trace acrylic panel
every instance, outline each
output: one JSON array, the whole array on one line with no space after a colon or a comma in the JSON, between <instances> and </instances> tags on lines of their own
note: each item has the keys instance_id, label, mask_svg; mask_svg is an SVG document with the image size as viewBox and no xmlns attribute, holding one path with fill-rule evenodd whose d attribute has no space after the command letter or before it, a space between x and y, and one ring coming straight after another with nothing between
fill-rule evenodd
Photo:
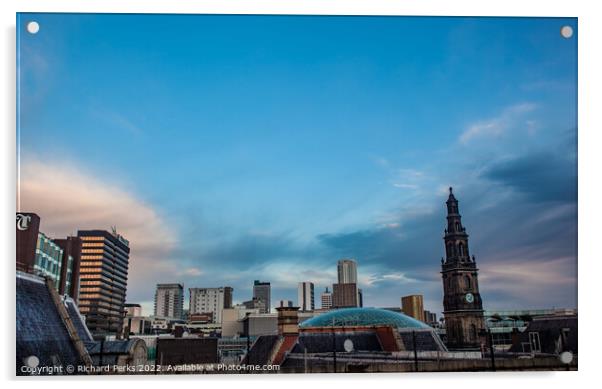
<instances>
[{"instance_id":1,"label":"acrylic panel","mask_svg":"<svg viewBox=\"0 0 602 389\"><path fill-rule=\"evenodd\" d=\"M577 370L577 18L137 14L21 13L17 15L17 128L18 182L16 226L16 375L342 373L540 370Z\"/></svg>"}]
</instances>

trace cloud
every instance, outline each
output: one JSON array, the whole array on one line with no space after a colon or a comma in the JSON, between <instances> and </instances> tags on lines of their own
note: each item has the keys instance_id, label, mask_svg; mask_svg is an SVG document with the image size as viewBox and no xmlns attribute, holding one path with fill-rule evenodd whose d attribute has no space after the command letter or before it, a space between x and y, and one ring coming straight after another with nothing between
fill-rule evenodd
<instances>
[{"instance_id":1,"label":"cloud","mask_svg":"<svg viewBox=\"0 0 602 389\"><path fill-rule=\"evenodd\" d=\"M537 108L536 104L528 102L514 105L505 109L496 117L477 122L471 125L461 134L459 139L462 144L465 144L474 139L480 137L498 137L506 132L508 129L517 124L518 120L524 116L524 114L531 112ZM531 132L537 123L532 120L528 120L526 125Z\"/></svg>"},{"instance_id":2,"label":"cloud","mask_svg":"<svg viewBox=\"0 0 602 389\"><path fill-rule=\"evenodd\" d=\"M37 213L41 218L41 230L52 237L62 237L76 234L79 229L110 229L114 224L120 233L129 240L131 249L128 276L128 297L139 298L150 295L154 292L154 287L149 287L154 280L178 280L177 267L170 259L170 253L177 244L176 232L170 227L168 222L151 206L143 201L134 194L117 186L110 181L95 176L67 163L43 162L28 157L26 162L20 166L20 178L18 191L19 210Z\"/></svg>"},{"instance_id":3,"label":"cloud","mask_svg":"<svg viewBox=\"0 0 602 389\"><path fill-rule=\"evenodd\" d=\"M481 287L481 292L489 296L486 309L509 309L514 304L536 306L543 301L550 301L553 307L576 307L577 283L577 272L575 258L571 257L542 258L515 257L511 259L507 258L494 258L486 263L482 264L479 280ZM497 266L501 262L505 266Z\"/></svg>"},{"instance_id":4,"label":"cloud","mask_svg":"<svg viewBox=\"0 0 602 389\"><path fill-rule=\"evenodd\" d=\"M518 192L523 194L533 201L577 201L577 179L576 162L572 155L564 155L551 151L544 151L506 159L492 163L482 173L483 178L487 179L512 188Z\"/></svg>"},{"instance_id":5,"label":"cloud","mask_svg":"<svg viewBox=\"0 0 602 389\"><path fill-rule=\"evenodd\" d=\"M188 276L197 277L202 275L203 273L200 269L196 268L192 267L194 268L187 268L182 271L178 273L178 275L183 276Z\"/></svg>"}]
</instances>

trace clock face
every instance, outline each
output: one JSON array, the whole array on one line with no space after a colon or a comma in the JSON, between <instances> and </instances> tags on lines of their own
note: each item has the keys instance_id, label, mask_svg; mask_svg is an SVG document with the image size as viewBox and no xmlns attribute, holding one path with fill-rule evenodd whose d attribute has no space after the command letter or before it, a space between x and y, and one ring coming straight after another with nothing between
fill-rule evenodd
<instances>
[{"instance_id":1,"label":"clock face","mask_svg":"<svg viewBox=\"0 0 602 389\"><path fill-rule=\"evenodd\" d=\"M468 303L472 303L474 301L474 297L471 293L467 293L465 296L465 298Z\"/></svg>"}]
</instances>

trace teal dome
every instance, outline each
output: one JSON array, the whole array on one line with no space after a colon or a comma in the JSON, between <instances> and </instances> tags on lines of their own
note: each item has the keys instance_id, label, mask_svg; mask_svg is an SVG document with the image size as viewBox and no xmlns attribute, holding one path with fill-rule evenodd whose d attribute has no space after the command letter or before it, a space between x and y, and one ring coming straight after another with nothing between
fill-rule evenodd
<instances>
[{"instance_id":1,"label":"teal dome","mask_svg":"<svg viewBox=\"0 0 602 389\"><path fill-rule=\"evenodd\" d=\"M344 308L327 312L304 321L299 325L301 328L316 327L347 326L364 326L387 325L399 328L429 329L430 327L424 323L404 314L388 310L375 308Z\"/></svg>"}]
</instances>

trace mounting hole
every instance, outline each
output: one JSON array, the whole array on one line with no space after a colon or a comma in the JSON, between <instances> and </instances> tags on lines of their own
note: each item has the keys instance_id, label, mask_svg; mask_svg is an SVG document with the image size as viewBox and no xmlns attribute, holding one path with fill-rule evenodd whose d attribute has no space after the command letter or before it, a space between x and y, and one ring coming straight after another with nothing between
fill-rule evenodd
<instances>
[{"instance_id":1,"label":"mounting hole","mask_svg":"<svg viewBox=\"0 0 602 389\"><path fill-rule=\"evenodd\" d=\"M567 39L572 37L573 35L573 28L570 26L566 25L561 28L560 32L562 36L563 37Z\"/></svg>"},{"instance_id":2,"label":"mounting hole","mask_svg":"<svg viewBox=\"0 0 602 389\"><path fill-rule=\"evenodd\" d=\"M32 34L36 34L39 30L40 28L39 24L35 21L30 21L27 25L26 27L28 32Z\"/></svg>"}]
</instances>

